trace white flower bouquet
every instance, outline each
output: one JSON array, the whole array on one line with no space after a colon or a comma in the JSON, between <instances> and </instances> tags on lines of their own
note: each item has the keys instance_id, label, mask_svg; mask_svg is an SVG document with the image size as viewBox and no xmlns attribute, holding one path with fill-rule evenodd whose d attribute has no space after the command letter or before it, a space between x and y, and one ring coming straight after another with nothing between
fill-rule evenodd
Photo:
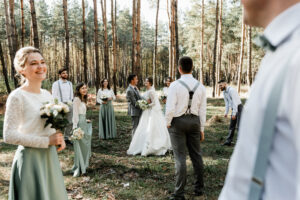
<instances>
[{"instance_id":1,"label":"white flower bouquet","mask_svg":"<svg viewBox=\"0 0 300 200\"><path fill-rule=\"evenodd\" d=\"M45 127L46 127L50 124L51 124L51 128L53 128L57 130L62 130L66 127L69 122L68 123L67 115L70 111L69 106L61 102L58 102L57 98L56 100L55 98L54 103L45 102L43 105L40 109L40 114L41 118L45 118L46 120Z\"/></svg>"},{"instance_id":2,"label":"white flower bouquet","mask_svg":"<svg viewBox=\"0 0 300 200\"><path fill-rule=\"evenodd\" d=\"M105 94L102 94L100 97L101 100L104 101L108 101L109 96Z\"/></svg>"},{"instance_id":3,"label":"white flower bouquet","mask_svg":"<svg viewBox=\"0 0 300 200\"><path fill-rule=\"evenodd\" d=\"M71 134L70 139L71 141L78 140L82 139L84 136L84 132L81 128L77 128L72 131L72 136Z\"/></svg>"},{"instance_id":4,"label":"white flower bouquet","mask_svg":"<svg viewBox=\"0 0 300 200\"><path fill-rule=\"evenodd\" d=\"M145 100L138 100L136 103L136 104L140 109L145 110L149 108L149 105L147 101Z\"/></svg>"}]
</instances>

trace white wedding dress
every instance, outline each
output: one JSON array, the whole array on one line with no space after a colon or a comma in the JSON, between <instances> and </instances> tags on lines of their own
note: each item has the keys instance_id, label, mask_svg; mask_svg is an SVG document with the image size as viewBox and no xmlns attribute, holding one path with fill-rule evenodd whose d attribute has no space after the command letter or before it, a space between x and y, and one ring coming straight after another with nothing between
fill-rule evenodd
<instances>
[{"instance_id":1,"label":"white wedding dress","mask_svg":"<svg viewBox=\"0 0 300 200\"><path fill-rule=\"evenodd\" d=\"M150 108L143 111L142 115L140 119L139 124L135 132L129 147L127 154L132 155L141 154L142 156L153 155L164 155L171 146L170 138L165 119L161 109L160 103L157 95L153 87L147 91L143 96L145 100L151 99Z\"/></svg>"}]
</instances>

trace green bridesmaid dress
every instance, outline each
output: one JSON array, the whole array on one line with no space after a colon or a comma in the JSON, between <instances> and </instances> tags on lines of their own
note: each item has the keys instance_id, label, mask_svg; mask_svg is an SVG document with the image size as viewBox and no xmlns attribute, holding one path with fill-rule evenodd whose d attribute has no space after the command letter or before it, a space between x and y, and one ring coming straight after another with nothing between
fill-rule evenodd
<instances>
[{"instance_id":1,"label":"green bridesmaid dress","mask_svg":"<svg viewBox=\"0 0 300 200\"><path fill-rule=\"evenodd\" d=\"M107 104L102 104L100 105L99 118L99 138L102 139L109 139L116 138L117 136L116 124L115 117L114 109L112 103L112 101L108 101Z\"/></svg>"}]
</instances>

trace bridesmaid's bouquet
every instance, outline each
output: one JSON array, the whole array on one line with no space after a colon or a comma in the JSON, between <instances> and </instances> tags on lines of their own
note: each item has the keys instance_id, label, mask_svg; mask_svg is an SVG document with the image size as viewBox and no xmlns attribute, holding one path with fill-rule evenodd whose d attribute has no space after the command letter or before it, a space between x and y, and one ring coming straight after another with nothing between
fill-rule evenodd
<instances>
[{"instance_id":1,"label":"bridesmaid's bouquet","mask_svg":"<svg viewBox=\"0 0 300 200\"><path fill-rule=\"evenodd\" d=\"M41 118L45 118L46 120L45 127L46 127L50 124L51 124L51 128L53 128L57 130L62 130L67 126L69 122L68 123L67 115L70 111L69 107L68 105L58 101L56 98L53 103L45 102L43 105L40 109L40 114Z\"/></svg>"},{"instance_id":2,"label":"bridesmaid's bouquet","mask_svg":"<svg viewBox=\"0 0 300 200\"><path fill-rule=\"evenodd\" d=\"M138 100L136 103L137 106L143 110L145 110L149 108L149 105L147 101L145 100Z\"/></svg>"},{"instance_id":3,"label":"bridesmaid's bouquet","mask_svg":"<svg viewBox=\"0 0 300 200\"><path fill-rule=\"evenodd\" d=\"M102 94L100 98L102 101L108 101L109 96L105 94Z\"/></svg>"},{"instance_id":4,"label":"bridesmaid's bouquet","mask_svg":"<svg viewBox=\"0 0 300 200\"><path fill-rule=\"evenodd\" d=\"M72 136L71 134L70 139L71 141L78 140L82 139L84 136L84 132L81 128L77 128L72 131Z\"/></svg>"}]
</instances>

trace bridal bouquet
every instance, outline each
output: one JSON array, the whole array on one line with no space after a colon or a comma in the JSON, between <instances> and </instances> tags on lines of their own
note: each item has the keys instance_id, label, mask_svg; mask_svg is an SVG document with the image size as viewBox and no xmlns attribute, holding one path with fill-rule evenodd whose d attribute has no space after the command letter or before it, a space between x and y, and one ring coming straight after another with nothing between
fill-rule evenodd
<instances>
[{"instance_id":1,"label":"bridal bouquet","mask_svg":"<svg viewBox=\"0 0 300 200\"><path fill-rule=\"evenodd\" d=\"M70 111L70 110L68 105L58 101L56 98L53 103L45 102L43 105L40 109L40 114L41 118L45 118L46 120L45 127L46 127L50 124L51 124L51 128L53 128L57 130L62 130L66 127L69 122L68 123L67 115Z\"/></svg>"},{"instance_id":2,"label":"bridal bouquet","mask_svg":"<svg viewBox=\"0 0 300 200\"><path fill-rule=\"evenodd\" d=\"M136 103L137 106L143 110L145 110L149 108L149 105L147 101L145 100L138 100Z\"/></svg>"},{"instance_id":3,"label":"bridal bouquet","mask_svg":"<svg viewBox=\"0 0 300 200\"><path fill-rule=\"evenodd\" d=\"M109 96L105 94L102 94L100 97L101 100L104 101L108 101Z\"/></svg>"},{"instance_id":4,"label":"bridal bouquet","mask_svg":"<svg viewBox=\"0 0 300 200\"><path fill-rule=\"evenodd\" d=\"M72 136L71 134L70 139L71 141L78 140L82 139L84 136L84 132L81 128L77 128L72 131Z\"/></svg>"}]
</instances>

